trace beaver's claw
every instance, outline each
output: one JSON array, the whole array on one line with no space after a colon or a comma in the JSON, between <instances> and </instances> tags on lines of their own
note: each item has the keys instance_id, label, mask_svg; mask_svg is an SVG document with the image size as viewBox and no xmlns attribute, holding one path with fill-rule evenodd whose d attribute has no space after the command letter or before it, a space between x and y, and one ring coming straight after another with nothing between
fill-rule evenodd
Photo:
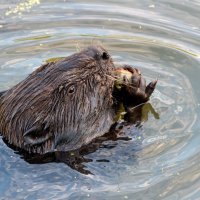
<instances>
[{"instance_id":1,"label":"beaver's claw","mask_svg":"<svg viewBox=\"0 0 200 200\"><path fill-rule=\"evenodd\" d=\"M157 82L157 80L155 80L151 82L146 86L146 81L141 74L141 73L138 69L130 67L131 66L124 66L123 69L131 73L129 75L125 74L123 76L121 83L120 95L122 98L125 105L130 106L135 106L139 104L144 103L149 100L149 98L153 92L156 86Z\"/></svg>"}]
</instances>

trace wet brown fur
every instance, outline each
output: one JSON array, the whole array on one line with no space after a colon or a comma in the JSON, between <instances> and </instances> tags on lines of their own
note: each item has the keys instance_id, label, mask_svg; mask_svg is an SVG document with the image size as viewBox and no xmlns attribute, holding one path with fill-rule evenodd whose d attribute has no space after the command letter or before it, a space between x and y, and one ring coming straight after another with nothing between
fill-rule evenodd
<instances>
[{"instance_id":1,"label":"wet brown fur","mask_svg":"<svg viewBox=\"0 0 200 200\"><path fill-rule=\"evenodd\" d=\"M104 48L97 46L95 47L90 47L78 53L74 54L59 61L46 64L40 67L31 74L24 80L6 92L1 94L0 101L0 133L12 144L30 152L39 153L45 153L57 150L71 150L76 149L88 143L94 138L103 134L108 131L113 119L112 105L113 103L112 92L114 84L114 80L109 78L114 67L112 60Z\"/></svg>"}]
</instances>

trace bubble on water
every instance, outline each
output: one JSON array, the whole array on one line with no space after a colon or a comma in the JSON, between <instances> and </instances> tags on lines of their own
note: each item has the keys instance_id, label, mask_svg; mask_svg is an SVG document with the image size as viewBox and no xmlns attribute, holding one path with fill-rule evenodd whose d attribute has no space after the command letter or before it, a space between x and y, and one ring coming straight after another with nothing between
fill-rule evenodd
<instances>
[{"instance_id":1,"label":"bubble on water","mask_svg":"<svg viewBox=\"0 0 200 200\"><path fill-rule=\"evenodd\" d=\"M174 112L176 113L174 114L178 114L183 111L183 108L181 106L177 106L177 108Z\"/></svg>"},{"instance_id":2,"label":"bubble on water","mask_svg":"<svg viewBox=\"0 0 200 200\"><path fill-rule=\"evenodd\" d=\"M149 5L149 8L155 8L155 6L156 5L153 4Z\"/></svg>"},{"instance_id":3,"label":"bubble on water","mask_svg":"<svg viewBox=\"0 0 200 200\"><path fill-rule=\"evenodd\" d=\"M137 139L140 140L143 138L140 136L138 136Z\"/></svg>"}]
</instances>

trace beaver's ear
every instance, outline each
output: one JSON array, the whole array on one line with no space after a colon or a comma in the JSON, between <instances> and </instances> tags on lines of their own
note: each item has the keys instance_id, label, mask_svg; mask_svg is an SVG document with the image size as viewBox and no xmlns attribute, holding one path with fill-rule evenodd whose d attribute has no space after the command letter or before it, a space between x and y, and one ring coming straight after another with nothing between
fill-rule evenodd
<instances>
[{"instance_id":1,"label":"beaver's ear","mask_svg":"<svg viewBox=\"0 0 200 200\"><path fill-rule=\"evenodd\" d=\"M35 126L26 131L23 135L24 141L24 145L28 145L32 146L34 145L38 145L45 142L46 141L53 135L51 133L50 135L49 129L50 128L46 127L45 128L41 126Z\"/></svg>"}]
</instances>

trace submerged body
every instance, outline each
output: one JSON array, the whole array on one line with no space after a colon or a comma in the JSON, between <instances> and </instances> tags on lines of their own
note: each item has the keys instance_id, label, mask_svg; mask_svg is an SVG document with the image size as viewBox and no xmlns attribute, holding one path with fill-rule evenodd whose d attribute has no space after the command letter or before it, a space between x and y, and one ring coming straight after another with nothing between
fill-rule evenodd
<instances>
[{"instance_id":1,"label":"submerged body","mask_svg":"<svg viewBox=\"0 0 200 200\"><path fill-rule=\"evenodd\" d=\"M100 136L109 131L111 125L113 124L116 110L115 105L117 96L123 96L128 94L132 97L139 97L131 100L139 103L147 101L152 92L155 87L155 82L147 86L143 79L134 80L138 75L132 77L132 82L139 85L132 85L135 89L124 87L120 90L120 94L114 95L115 81L114 71L115 67L111 58L105 49L99 46L88 48L87 49L58 61L49 63L42 66L32 73L24 80L9 90L0 94L0 131L3 136L9 143L33 153L45 153L53 151L67 151L80 148L80 147L89 143L95 138ZM134 75L134 69L126 68L127 69ZM126 82L129 81L125 79L122 81Z\"/></svg>"}]
</instances>

